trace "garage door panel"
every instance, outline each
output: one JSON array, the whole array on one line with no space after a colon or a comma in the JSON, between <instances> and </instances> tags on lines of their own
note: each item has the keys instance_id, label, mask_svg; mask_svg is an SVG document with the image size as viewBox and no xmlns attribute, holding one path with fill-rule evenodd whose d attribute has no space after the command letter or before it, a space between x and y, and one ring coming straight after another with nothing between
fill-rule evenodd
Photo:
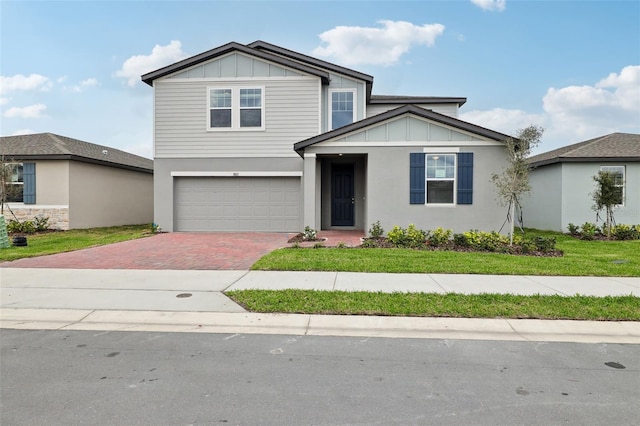
<instances>
[{"instance_id":1,"label":"garage door panel","mask_svg":"<svg viewBox=\"0 0 640 426\"><path fill-rule=\"evenodd\" d=\"M258 231L295 232L299 230L301 225L302 204L301 177L181 177L176 179L174 199L176 230L181 231Z\"/></svg>"}]
</instances>

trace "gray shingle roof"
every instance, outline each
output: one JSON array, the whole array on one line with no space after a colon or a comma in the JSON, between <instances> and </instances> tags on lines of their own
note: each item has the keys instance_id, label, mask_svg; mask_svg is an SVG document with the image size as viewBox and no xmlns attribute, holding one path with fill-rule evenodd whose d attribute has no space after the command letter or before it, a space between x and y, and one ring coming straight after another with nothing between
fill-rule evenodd
<instances>
[{"instance_id":1,"label":"gray shingle roof","mask_svg":"<svg viewBox=\"0 0 640 426\"><path fill-rule=\"evenodd\" d=\"M53 159L63 159L87 162L113 167L153 173L153 161L149 159L125 152L120 150L75 139L50 133L40 133L25 135L0 137L0 154L20 160Z\"/></svg>"},{"instance_id":2,"label":"gray shingle roof","mask_svg":"<svg viewBox=\"0 0 640 426\"><path fill-rule=\"evenodd\" d=\"M555 163L566 162L613 161L640 161L640 134L620 133L614 133L571 145L533 156L528 159L529 164L533 167L537 167Z\"/></svg>"}]
</instances>

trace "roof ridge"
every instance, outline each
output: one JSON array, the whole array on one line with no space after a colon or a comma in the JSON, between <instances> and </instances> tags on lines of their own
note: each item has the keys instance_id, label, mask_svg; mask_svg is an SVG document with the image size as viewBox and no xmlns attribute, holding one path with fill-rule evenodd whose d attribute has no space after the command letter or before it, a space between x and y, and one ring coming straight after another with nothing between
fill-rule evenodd
<instances>
[{"instance_id":1,"label":"roof ridge","mask_svg":"<svg viewBox=\"0 0 640 426\"><path fill-rule=\"evenodd\" d=\"M65 142L60 139L60 136L49 132L44 133L48 135L55 145L59 150L66 154L71 154L71 152L66 146Z\"/></svg>"}]
</instances>

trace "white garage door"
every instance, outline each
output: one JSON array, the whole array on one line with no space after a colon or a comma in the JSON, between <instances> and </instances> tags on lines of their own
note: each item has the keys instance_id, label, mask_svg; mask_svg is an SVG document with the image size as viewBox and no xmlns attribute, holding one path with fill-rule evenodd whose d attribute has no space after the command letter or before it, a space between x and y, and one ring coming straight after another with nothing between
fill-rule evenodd
<instances>
[{"instance_id":1,"label":"white garage door","mask_svg":"<svg viewBox=\"0 0 640 426\"><path fill-rule=\"evenodd\" d=\"M301 177L178 177L175 181L174 193L176 226L177 231L251 231L296 232L300 230L302 214Z\"/></svg>"}]
</instances>

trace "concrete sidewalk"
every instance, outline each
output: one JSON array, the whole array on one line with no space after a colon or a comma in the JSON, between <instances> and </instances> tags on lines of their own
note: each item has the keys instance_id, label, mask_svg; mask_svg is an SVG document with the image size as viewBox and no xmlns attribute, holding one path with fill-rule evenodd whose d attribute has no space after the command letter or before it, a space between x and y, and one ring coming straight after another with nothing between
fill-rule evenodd
<instances>
[{"instance_id":1,"label":"concrete sidewalk","mask_svg":"<svg viewBox=\"0 0 640 426\"><path fill-rule=\"evenodd\" d=\"M224 295L222 291L245 289L277 289L294 288L323 290L444 293L487 293L583 295L603 296L612 295L640 295L640 278L600 277L560 277L438 274L379 274L331 272L202 271L102 270L2 268L0 272L0 326L7 328L178 331L232 333L299 334L474 339L608 342L613 343L640 343L640 324L635 322L544 321L532 320L422 318L294 315L248 313Z\"/></svg>"}]
</instances>

